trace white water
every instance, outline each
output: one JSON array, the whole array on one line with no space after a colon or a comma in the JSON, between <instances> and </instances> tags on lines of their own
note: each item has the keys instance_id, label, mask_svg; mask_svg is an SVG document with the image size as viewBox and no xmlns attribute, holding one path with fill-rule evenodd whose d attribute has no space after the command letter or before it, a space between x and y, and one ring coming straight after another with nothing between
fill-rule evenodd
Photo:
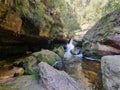
<instances>
[{"instance_id":1,"label":"white water","mask_svg":"<svg viewBox=\"0 0 120 90\"><path fill-rule=\"evenodd\" d=\"M97 61L99 60L91 57L84 57L81 51L81 50L80 46L79 48L74 46L73 44L73 40L72 37L70 41L66 46L66 51L64 55L64 59L66 60L70 60L72 58L76 57L85 59L95 61L93 60ZM78 54L74 55L71 53L71 49L72 51L74 48L74 52L81 52Z\"/></svg>"},{"instance_id":2,"label":"white water","mask_svg":"<svg viewBox=\"0 0 120 90\"><path fill-rule=\"evenodd\" d=\"M83 57L82 53L81 53L77 55L73 55L71 52L71 50L76 49L74 50L79 50L80 52L80 48L76 48L73 44L73 40L72 37L70 41L66 46L66 51L64 55L64 59L68 60L72 58L73 57L78 57L82 58Z\"/></svg>"},{"instance_id":3,"label":"white water","mask_svg":"<svg viewBox=\"0 0 120 90\"><path fill-rule=\"evenodd\" d=\"M66 52L70 52L73 48L74 49L73 41L72 37L70 41L66 46Z\"/></svg>"}]
</instances>

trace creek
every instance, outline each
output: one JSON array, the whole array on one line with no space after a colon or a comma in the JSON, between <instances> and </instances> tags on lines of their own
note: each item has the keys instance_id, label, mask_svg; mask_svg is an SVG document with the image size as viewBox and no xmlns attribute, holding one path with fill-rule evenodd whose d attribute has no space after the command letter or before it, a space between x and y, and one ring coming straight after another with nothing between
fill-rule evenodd
<instances>
[{"instance_id":1,"label":"creek","mask_svg":"<svg viewBox=\"0 0 120 90\"><path fill-rule=\"evenodd\" d=\"M62 61L64 67L63 69L73 78L80 84L84 87L84 90L101 90L103 89L102 80L101 70L100 65L102 63L98 62L100 61L91 57L86 57L82 54L81 49L82 51L82 47L76 47L73 43L74 41L72 37L68 43L67 43L65 51L64 57Z\"/></svg>"}]
</instances>

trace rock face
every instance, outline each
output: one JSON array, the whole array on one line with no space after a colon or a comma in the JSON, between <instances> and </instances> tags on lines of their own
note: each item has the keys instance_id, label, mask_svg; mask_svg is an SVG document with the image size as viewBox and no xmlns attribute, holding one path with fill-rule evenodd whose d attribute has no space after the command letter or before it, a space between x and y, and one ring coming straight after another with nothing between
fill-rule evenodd
<instances>
[{"instance_id":1,"label":"rock face","mask_svg":"<svg viewBox=\"0 0 120 90\"><path fill-rule=\"evenodd\" d=\"M101 66L103 79L103 83L105 90L119 90L120 88L120 55L113 55L111 56L106 56L102 57L101 62Z\"/></svg>"},{"instance_id":2,"label":"rock face","mask_svg":"<svg viewBox=\"0 0 120 90\"><path fill-rule=\"evenodd\" d=\"M39 73L41 77L43 83L47 89L48 90L83 90L80 85L77 84L68 74L63 71L59 71L55 69L47 64L43 62L42 61L39 65Z\"/></svg>"},{"instance_id":3,"label":"rock face","mask_svg":"<svg viewBox=\"0 0 120 90\"><path fill-rule=\"evenodd\" d=\"M87 56L100 57L105 55L120 54L120 10L117 10L107 15L102 18L87 32L83 38L83 42L82 47L83 45L82 51L85 56Z\"/></svg>"},{"instance_id":4,"label":"rock face","mask_svg":"<svg viewBox=\"0 0 120 90\"><path fill-rule=\"evenodd\" d=\"M34 8L30 8L31 6L31 5L26 8L29 12L29 9L32 9L33 9L33 10L30 10L30 11L29 15L24 16L19 10L15 10L15 7L12 7L12 10L11 7L8 5L7 7L3 2L2 4L0 0L0 59L7 58L13 56L19 56L27 53L28 51L33 52L41 50L41 48L50 49L54 46L54 43L58 44L59 43L63 44L67 43L67 37L68 33L66 30L64 33L63 26L61 20L58 19L61 17L58 17L52 14L53 15L48 15L48 12L51 13L49 12L51 11L46 11L47 8L43 8L46 9L44 11L42 20L46 19L45 20L38 23L39 24L39 25L35 25L37 23L35 22L34 21L34 17L36 16L32 15L33 17L30 16L35 12L31 12L32 11L34 11L34 9ZM38 1L37 2L40 4L42 4L42 2ZM40 25L41 24L42 23L44 22L45 25ZM31 1L28 1L28 4L30 4ZM37 21L39 17L40 18L38 14ZM53 24L51 20L51 18L53 20ZM33 5L35 2L35 1L33 1ZM24 6L19 6L22 7ZM42 8L44 7L40 7ZM28 14L27 12L26 14Z\"/></svg>"}]
</instances>

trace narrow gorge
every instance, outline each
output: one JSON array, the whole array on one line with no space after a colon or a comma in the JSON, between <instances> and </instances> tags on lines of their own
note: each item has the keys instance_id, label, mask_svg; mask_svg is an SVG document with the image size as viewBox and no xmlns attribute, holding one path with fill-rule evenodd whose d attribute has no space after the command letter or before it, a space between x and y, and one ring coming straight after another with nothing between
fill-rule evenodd
<instances>
[{"instance_id":1,"label":"narrow gorge","mask_svg":"<svg viewBox=\"0 0 120 90\"><path fill-rule=\"evenodd\" d=\"M120 60L120 1L118 0L97 0L99 1L93 0L57 0L0 0L0 90L119 90L120 88Z\"/></svg>"}]
</instances>

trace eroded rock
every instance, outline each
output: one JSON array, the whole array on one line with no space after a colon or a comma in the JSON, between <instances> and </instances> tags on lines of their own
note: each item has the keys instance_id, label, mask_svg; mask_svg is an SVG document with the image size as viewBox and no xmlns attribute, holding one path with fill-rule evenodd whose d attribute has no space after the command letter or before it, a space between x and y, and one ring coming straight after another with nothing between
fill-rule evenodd
<instances>
[{"instance_id":1,"label":"eroded rock","mask_svg":"<svg viewBox=\"0 0 120 90\"><path fill-rule=\"evenodd\" d=\"M82 51L85 56L90 56L94 57L99 58L105 55L111 55L120 54L120 21L119 23L120 19L120 10L117 10L103 17L88 31L83 38Z\"/></svg>"}]
</instances>

